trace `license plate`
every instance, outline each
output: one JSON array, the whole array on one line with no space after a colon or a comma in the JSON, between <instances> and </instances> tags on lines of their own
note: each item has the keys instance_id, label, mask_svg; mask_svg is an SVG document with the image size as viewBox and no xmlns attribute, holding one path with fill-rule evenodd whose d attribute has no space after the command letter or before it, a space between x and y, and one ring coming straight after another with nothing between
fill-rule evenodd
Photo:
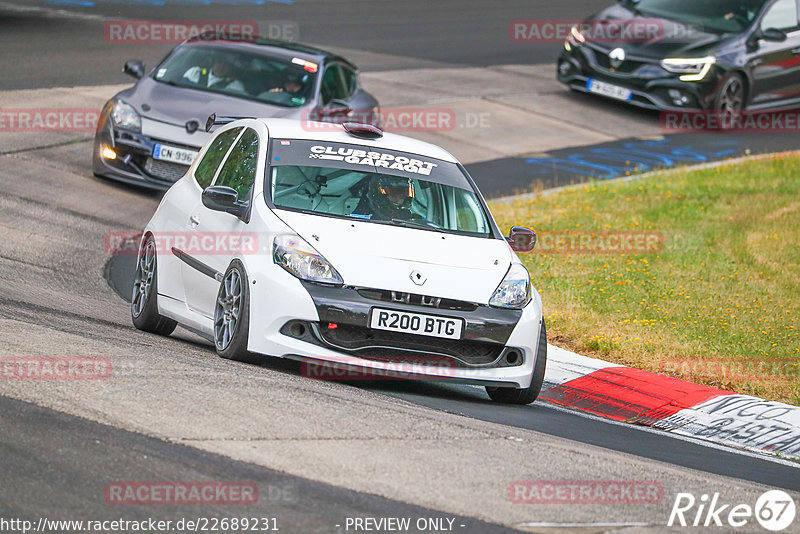
<instances>
[{"instance_id":1,"label":"license plate","mask_svg":"<svg viewBox=\"0 0 800 534\"><path fill-rule=\"evenodd\" d=\"M620 100L630 100L632 95L631 91L629 89L593 79L589 78L586 83L586 87L588 91L594 93Z\"/></svg>"},{"instance_id":2,"label":"license plate","mask_svg":"<svg viewBox=\"0 0 800 534\"><path fill-rule=\"evenodd\" d=\"M155 159L162 160L186 165L190 165L199 152L160 144L156 144L154 148L153 157Z\"/></svg>"},{"instance_id":3,"label":"license plate","mask_svg":"<svg viewBox=\"0 0 800 534\"><path fill-rule=\"evenodd\" d=\"M381 309L376 308L372 311L370 327L376 329L452 339L460 339L463 326L463 319L437 316Z\"/></svg>"}]
</instances>

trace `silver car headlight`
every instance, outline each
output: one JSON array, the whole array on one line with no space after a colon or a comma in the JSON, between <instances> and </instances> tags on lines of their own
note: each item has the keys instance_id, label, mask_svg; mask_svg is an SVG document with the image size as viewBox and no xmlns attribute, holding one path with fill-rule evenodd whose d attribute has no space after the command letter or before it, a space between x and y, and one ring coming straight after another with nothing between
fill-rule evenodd
<instances>
[{"instance_id":1,"label":"silver car headlight","mask_svg":"<svg viewBox=\"0 0 800 534\"><path fill-rule=\"evenodd\" d=\"M290 234L276 236L273 243L273 256L274 262L282 267L291 274L301 279L314 282L337 285L344 284L342 277L328 261L306 241L297 235Z\"/></svg>"},{"instance_id":2,"label":"silver car headlight","mask_svg":"<svg viewBox=\"0 0 800 534\"><path fill-rule=\"evenodd\" d=\"M115 100L110 113L112 121L115 127L136 132L141 132L141 117L131 105L121 100Z\"/></svg>"},{"instance_id":3,"label":"silver car headlight","mask_svg":"<svg viewBox=\"0 0 800 534\"><path fill-rule=\"evenodd\" d=\"M512 264L503 280L496 289L489 302L490 306L503 308L520 309L524 308L531 300L531 286L529 273L525 267L519 263L512 263Z\"/></svg>"},{"instance_id":4,"label":"silver car headlight","mask_svg":"<svg viewBox=\"0 0 800 534\"><path fill-rule=\"evenodd\" d=\"M660 61L661 67L668 72L681 74L680 80L685 81L700 81L707 75L712 65L717 61L713 55L701 58L666 58Z\"/></svg>"}]
</instances>

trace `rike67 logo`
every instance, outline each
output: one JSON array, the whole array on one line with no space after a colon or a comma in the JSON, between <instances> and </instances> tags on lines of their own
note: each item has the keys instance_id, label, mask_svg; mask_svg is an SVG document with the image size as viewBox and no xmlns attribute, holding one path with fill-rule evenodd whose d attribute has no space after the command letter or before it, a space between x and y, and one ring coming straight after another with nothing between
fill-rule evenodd
<instances>
[{"instance_id":1,"label":"rike67 logo","mask_svg":"<svg viewBox=\"0 0 800 534\"><path fill-rule=\"evenodd\" d=\"M765 529L775 532L784 530L793 523L796 513L796 506L794 500L785 492L781 490L770 490L759 496L753 508L748 504L723 503L720 499L720 493L714 493L712 497L704 493L698 500L692 493L678 493L670 514L667 526L690 526L739 528L749 524L754 519Z\"/></svg>"}]
</instances>

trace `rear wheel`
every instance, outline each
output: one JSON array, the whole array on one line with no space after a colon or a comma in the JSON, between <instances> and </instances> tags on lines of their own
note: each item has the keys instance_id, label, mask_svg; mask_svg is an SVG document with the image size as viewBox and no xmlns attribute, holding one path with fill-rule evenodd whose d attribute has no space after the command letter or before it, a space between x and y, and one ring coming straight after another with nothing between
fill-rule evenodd
<instances>
[{"instance_id":1,"label":"rear wheel","mask_svg":"<svg viewBox=\"0 0 800 534\"><path fill-rule=\"evenodd\" d=\"M235 259L229 267L224 276L219 290L214 315L214 338L217 354L224 358L247 363L259 363L262 358L258 355L247 351L249 331L249 291L248 280L243 264Z\"/></svg>"},{"instance_id":2,"label":"rear wheel","mask_svg":"<svg viewBox=\"0 0 800 534\"><path fill-rule=\"evenodd\" d=\"M511 404L519 404L523 405L533 403L537 398L541 390L545 373L547 356L547 351L546 330L544 320L542 318L538 347L536 355L536 361L532 375L531 384L526 388L515 388L493 387L487 386L486 390L490 398L496 402Z\"/></svg>"},{"instance_id":3,"label":"rear wheel","mask_svg":"<svg viewBox=\"0 0 800 534\"><path fill-rule=\"evenodd\" d=\"M157 258L155 242L152 236L148 236L139 254L135 273L131 304L131 315L134 326L140 330L161 335L170 335L177 326L177 322L158 313L157 296Z\"/></svg>"}]
</instances>

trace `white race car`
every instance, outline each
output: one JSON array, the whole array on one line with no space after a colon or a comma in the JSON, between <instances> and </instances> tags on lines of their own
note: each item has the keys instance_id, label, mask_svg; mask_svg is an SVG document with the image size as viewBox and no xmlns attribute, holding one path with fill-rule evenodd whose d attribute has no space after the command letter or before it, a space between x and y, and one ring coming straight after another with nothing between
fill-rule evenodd
<instances>
[{"instance_id":1,"label":"white race car","mask_svg":"<svg viewBox=\"0 0 800 534\"><path fill-rule=\"evenodd\" d=\"M494 401L523 404L532 403L539 394L546 366L546 338L541 301L515 251L531 251L537 237L529 228L513 227L508 238L502 235L472 179L452 155L435 145L383 132L373 126L351 123L336 125L277 119L216 120L211 116L207 127L224 123L206 143L185 176L169 189L144 231L140 245L131 306L133 323L139 329L168 336L178 323L212 337L220 357L254 363L264 355L296 359L307 365L343 368L363 375L449 380L483 385Z\"/></svg>"}]
</instances>

